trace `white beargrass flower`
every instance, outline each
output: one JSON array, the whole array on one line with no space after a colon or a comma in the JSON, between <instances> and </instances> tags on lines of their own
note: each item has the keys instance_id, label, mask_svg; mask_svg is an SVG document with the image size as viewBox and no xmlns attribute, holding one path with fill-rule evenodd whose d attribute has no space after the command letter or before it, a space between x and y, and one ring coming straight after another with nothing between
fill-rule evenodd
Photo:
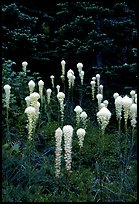
<instances>
[{"instance_id":1,"label":"white beargrass flower","mask_svg":"<svg viewBox=\"0 0 139 204\"><path fill-rule=\"evenodd\" d=\"M107 109L108 104L109 104L108 100L104 100L103 103Z\"/></svg>"},{"instance_id":2,"label":"white beargrass flower","mask_svg":"<svg viewBox=\"0 0 139 204\"><path fill-rule=\"evenodd\" d=\"M31 102L30 96L27 96L25 99L27 106L27 107L30 106Z\"/></svg>"},{"instance_id":3,"label":"white beargrass flower","mask_svg":"<svg viewBox=\"0 0 139 204\"><path fill-rule=\"evenodd\" d=\"M11 86L7 84L4 86L4 88L6 96L6 106L8 110L9 107L9 102L10 98Z\"/></svg>"},{"instance_id":4,"label":"white beargrass flower","mask_svg":"<svg viewBox=\"0 0 139 204\"><path fill-rule=\"evenodd\" d=\"M74 109L74 110L76 113L76 123L78 127L80 123L80 115L83 110L82 109L78 104Z\"/></svg>"},{"instance_id":5,"label":"white beargrass flower","mask_svg":"<svg viewBox=\"0 0 139 204\"><path fill-rule=\"evenodd\" d=\"M56 87L57 91L57 95L60 91L60 85L58 85Z\"/></svg>"},{"instance_id":6,"label":"white beargrass flower","mask_svg":"<svg viewBox=\"0 0 139 204\"><path fill-rule=\"evenodd\" d=\"M41 79L38 83L39 88L39 92L41 100L42 102L43 92L44 83Z\"/></svg>"},{"instance_id":7,"label":"white beargrass flower","mask_svg":"<svg viewBox=\"0 0 139 204\"><path fill-rule=\"evenodd\" d=\"M62 78L64 81L65 77L65 66L66 62L63 60L61 61L62 71Z\"/></svg>"},{"instance_id":8,"label":"white beargrass flower","mask_svg":"<svg viewBox=\"0 0 139 204\"><path fill-rule=\"evenodd\" d=\"M74 79L75 81L74 71L70 69L67 73L68 82L69 86L69 89L74 86Z\"/></svg>"},{"instance_id":9,"label":"white beargrass flower","mask_svg":"<svg viewBox=\"0 0 139 204\"><path fill-rule=\"evenodd\" d=\"M90 82L92 90L92 100L94 100L95 96L94 97L95 91L95 86L96 82L94 80Z\"/></svg>"},{"instance_id":10,"label":"white beargrass flower","mask_svg":"<svg viewBox=\"0 0 139 204\"><path fill-rule=\"evenodd\" d=\"M99 93L103 95L103 85L99 85Z\"/></svg>"},{"instance_id":11,"label":"white beargrass flower","mask_svg":"<svg viewBox=\"0 0 139 204\"><path fill-rule=\"evenodd\" d=\"M30 94L31 105L34 107L36 107L36 105L37 101L40 97L39 93L35 92L34 92Z\"/></svg>"},{"instance_id":12,"label":"white beargrass flower","mask_svg":"<svg viewBox=\"0 0 139 204\"><path fill-rule=\"evenodd\" d=\"M36 92L34 92L30 94L31 104L31 106L35 108L35 112L34 121L34 130L35 130L38 116L37 111L38 107L37 109L37 104L38 100L40 97L40 95Z\"/></svg>"},{"instance_id":13,"label":"white beargrass flower","mask_svg":"<svg viewBox=\"0 0 139 204\"><path fill-rule=\"evenodd\" d=\"M63 133L60 127L58 129L57 128L55 132L56 146L55 154L56 156L55 162L56 170L56 177L59 177L60 176L61 164L61 154L62 148L61 147L62 139L62 135Z\"/></svg>"},{"instance_id":14,"label":"white beargrass flower","mask_svg":"<svg viewBox=\"0 0 139 204\"><path fill-rule=\"evenodd\" d=\"M83 64L82 63L78 63L77 66L79 74L82 70L83 66Z\"/></svg>"},{"instance_id":15,"label":"white beargrass flower","mask_svg":"<svg viewBox=\"0 0 139 204\"><path fill-rule=\"evenodd\" d=\"M124 113L125 127L126 135L127 133L127 122L129 114L131 103L132 105L132 99L130 98L126 95L127 96L124 96L122 100Z\"/></svg>"},{"instance_id":16,"label":"white beargrass flower","mask_svg":"<svg viewBox=\"0 0 139 204\"><path fill-rule=\"evenodd\" d=\"M52 88L54 88L54 78L55 78L52 74L50 77L52 85Z\"/></svg>"},{"instance_id":17,"label":"white beargrass flower","mask_svg":"<svg viewBox=\"0 0 139 204\"><path fill-rule=\"evenodd\" d=\"M83 110L80 114L80 117L83 124L83 126L86 130L87 117L87 113L84 111Z\"/></svg>"},{"instance_id":18,"label":"white beargrass flower","mask_svg":"<svg viewBox=\"0 0 139 204\"><path fill-rule=\"evenodd\" d=\"M28 64L25 60L23 63L22 61L22 68L25 74L26 74L26 68Z\"/></svg>"},{"instance_id":19,"label":"white beargrass flower","mask_svg":"<svg viewBox=\"0 0 139 204\"><path fill-rule=\"evenodd\" d=\"M96 74L97 87L97 93L99 93L99 89L100 81L100 74Z\"/></svg>"},{"instance_id":20,"label":"white beargrass flower","mask_svg":"<svg viewBox=\"0 0 139 204\"><path fill-rule=\"evenodd\" d=\"M47 93L47 102L49 106L50 103L50 99L52 91L49 87L46 91Z\"/></svg>"},{"instance_id":21,"label":"white beargrass flower","mask_svg":"<svg viewBox=\"0 0 139 204\"><path fill-rule=\"evenodd\" d=\"M79 73L81 81L81 85L83 85L84 75L84 71L82 71L84 70L80 71L80 75Z\"/></svg>"},{"instance_id":22,"label":"white beargrass flower","mask_svg":"<svg viewBox=\"0 0 139 204\"><path fill-rule=\"evenodd\" d=\"M29 88L30 94L33 93L35 86L35 82L32 80L30 80L28 84Z\"/></svg>"},{"instance_id":23,"label":"white beargrass flower","mask_svg":"<svg viewBox=\"0 0 139 204\"><path fill-rule=\"evenodd\" d=\"M96 77L92 77L92 80L95 81L96 81Z\"/></svg>"},{"instance_id":24,"label":"white beargrass flower","mask_svg":"<svg viewBox=\"0 0 139 204\"><path fill-rule=\"evenodd\" d=\"M40 104L37 100L36 109L35 107L36 113L36 117L39 118L39 114L40 114L39 110L40 106Z\"/></svg>"},{"instance_id":25,"label":"white beargrass flower","mask_svg":"<svg viewBox=\"0 0 139 204\"><path fill-rule=\"evenodd\" d=\"M111 117L111 112L105 107L104 107L100 109L98 113L97 111L97 118L98 122L101 127L102 135L102 145L104 145L104 137L105 129L109 122Z\"/></svg>"},{"instance_id":26,"label":"white beargrass flower","mask_svg":"<svg viewBox=\"0 0 139 204\"><path fill-rule=\"evenodd\" d=\"M96 97L98 101L98 111L100 109L100 105L103 99L103 95L99 93L99 94L96 95Z\"/></svg>"},{"instance_id":27,"label":"white beargrass flower","mask_svg":"<svg viewBox=\"0 0 139 204\"><path fill-rule=\"evenodd\" d=\"M118 121L122 119L121 114L122 116L122 107L123 105L122 98L123 97L119 96L115 99L115 105L116 117Z\"/></svg>"},{"instance_id":28,"label":"white beargrass flower","mask_svg":"<svg viewBox=\"0 0 139 204\"><path fill-rule=\"evenodd\" d=\"M135 90L131 90L130 93L132 100L133 104L135 99L135 94L136 94Z\"/></svg>"},{"instance_id":29,"label":"white beargrass flower","mask_svg":"<svg viewBox=\"0 0 139 204\"><path fill-rule=\"evenodd\" d=\"M119 95L117 92L113 94L114 99L116 99Z\"/></svg>"},{"instance_id":30,"label":"white beargrass flower","mask_svg":"<svg viewBox=\"0 0 139 204\"><path fill-rule=\"evenodd\" d=\"M32 136L34 127L34 118L36 114L36 111L34 107L30 106L25 109L25 113L27 114L28 120L27 129L28 127L28 139L31 140L32 140Z\"/></svg>"},{"instance_id":31,"label":"white beargrass flower","mask_svg":"<svg viewBox=\"0 0 139 204\"><path fill-rule=\"evenodd\" d=\"M64 158L66 163L66 168L68 175L71 173L71 165L72 159L71 155L72 151L72 143L73 131L73 127L70 125L65 125L63 128L64 140L64 144L65 154Z\"/></svg>"},{"instance_id":32,"label":"white beargrass flower","mask_svg":"<svg viewBox=\"0 0 139 204\"><path fill-rule=\"evenodd\" d=\"M62 92L60 92L57 94L57 98L60 104L61 120L62 123L64 120L64 102L65 94Z\"/></svg>"},{"instance_id":33,"label":"white beargrass flower","mask_svg":"<svg viewBox=\"0 0 139 204\"><path fill-rule=\"evenodd\" d=\"M79 145L81 149L83 146L84 137L86 133L85 129L81 128L79 128L76 133L78 137L79 141Z\"/></svg>"},{"instance_id":34,"label":"white beargrass flower","mask_svg":"<svg viewBox=\"0 0 139 204\"><path fill-rule=\"evenodd\" d=\"M138 104L134 103L130 106L130 113L129 113L131 121L131 126L134 127L136 126L137 120L136 122L137 114L137 105Z\"/></svg>"}]
</instances>

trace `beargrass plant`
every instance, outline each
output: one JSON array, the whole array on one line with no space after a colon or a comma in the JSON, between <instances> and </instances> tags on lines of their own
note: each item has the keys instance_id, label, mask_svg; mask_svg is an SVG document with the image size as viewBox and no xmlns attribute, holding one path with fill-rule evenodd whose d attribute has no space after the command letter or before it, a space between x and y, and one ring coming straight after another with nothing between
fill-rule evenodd
<instances>
[{"instance_id":1,"label":"beargrass plant","mask_svg":"<svg viewBox=\"0 0 139 204\"><path fill-rule=\"evenodd\" d=\"M4 63L3 78L3 86L10 83L12 94L10 92L9 127L11 136L11 142L7 142L4 137L2 145L3 173L3 201L6 202L102 202L136 202L137 198L136 191L137 187L136 180L136 144L137 110L137 95L134 96L134 101L128 105L128 116L130 123L126 122L128 130L132 129L131 142L129 142L130 136L130 130L127 135L122 125L125 125L125 117L122 118L122 112L121 103L124 97L120 97L118 93L114 93L115 103L111 104L111 101L103 100L102 99L98 111L96 96L92 104L96 107L95 112L90 105L92 101L91 87L88 92L89 97L83 93L82 108L77 106L80 99L79 89L76 82L72 88L77 92L74 95L74 102L71 107L66 107L71 105L67 103L68 99L67 95L69 91L61 92L64 85L57 87L57 93L52 92L50 103L47 103L47 94L46 83L43 89L43 99L45 99L44 107L41 110L41 94L35 85L33 92L29 95L29 89L28 84L31 80L35 83L41 78L30 77L26 68L26 76L24 72L18 73L13 72L11 68L11 62ZM118 128L113 121L120 119L120 134L116 131ZM2 124L4 136L6 135L6 123L4 119ZM51 114L51 120L47 119L49 110ZM3 117L6 117L6 110L3 108ZM68 81L64 80L68 90ZM16 96L13 101L12 93ZM21 93L17 90L22 87ZM83 83L84 87L90 85ZM115 111L110 111L112 106ZM65 115L65 104L67 111ZM2 97L5 99L5 92ZM123 115L127 115L125 110ZM73 81L70 85L73 86Z\"/></svg>"}]
</instances>

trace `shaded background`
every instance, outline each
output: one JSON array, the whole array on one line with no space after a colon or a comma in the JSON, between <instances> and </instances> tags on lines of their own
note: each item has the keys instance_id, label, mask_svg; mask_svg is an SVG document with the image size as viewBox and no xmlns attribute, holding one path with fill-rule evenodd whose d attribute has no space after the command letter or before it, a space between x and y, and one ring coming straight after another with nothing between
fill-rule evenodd
<instances>
[{"instance_id":1,"label":"shaded background","mask_svg":"<svg viewBox=\"0 0 139 204\"><path fill-rule=\"evenodd\" d=\"M83 68L85 72L85 82L89 83L91 79L96 73L100 73L103 79L101 83L107 87L111 87L115 91L126 91L122 88L136 88L137 84L137 0L127 1L118 0L110 1L104 1L100 0L96 1L66 1L68 2L37 0L30 1L28 0L2 0L2 55L3 61L10 59L17 64L12 66L15 71L20 71L22 61L28 61L28 68L33 72L39 72L43 80L50 82L49 75L53 75L57 76L57 81L61 74L61 61L63 58L66 62L66 71L73 69L77 73L76 63L82 62L84 66Z\"/></svg>"}]
</instances>

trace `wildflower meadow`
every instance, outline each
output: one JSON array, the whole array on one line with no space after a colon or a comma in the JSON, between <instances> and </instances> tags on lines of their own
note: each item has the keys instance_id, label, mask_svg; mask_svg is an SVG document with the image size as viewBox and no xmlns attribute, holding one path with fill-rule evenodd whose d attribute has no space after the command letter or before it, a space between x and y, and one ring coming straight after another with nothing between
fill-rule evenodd
<instances>
[{"instance_id":1,"label":"wildflower meadow","mask_svg":"<svg viewBox=\"0 0 139 204\"><path fill-rule=\"evenodd\" d=\"M130 90L124 94L117 92L110 93L109 98L106 98L105 92L106 90L101 73L95 73L86 80L85 64L80 62L72 69L67 70L66 66L66 62L63 58L61 61L61 70L59 70L59 76L55 76L55 73L49 77L49 84L43 79L36 72L32 73L29 68L29 63L25 61L21 63L21 68L19 72L12 71L12 61L8 60L3 63L2 74L2 175L2 196L3 202L105 202L137 202L137 100L137 90Z\"/></svg>"}]
</instances>

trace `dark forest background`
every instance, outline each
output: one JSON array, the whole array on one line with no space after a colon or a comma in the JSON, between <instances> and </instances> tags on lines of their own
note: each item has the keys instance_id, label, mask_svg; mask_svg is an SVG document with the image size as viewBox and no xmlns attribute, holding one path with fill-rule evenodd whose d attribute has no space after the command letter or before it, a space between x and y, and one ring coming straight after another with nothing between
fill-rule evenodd
<instances>
[{"instance_id":1,"label":"dark forest background","mask_svg":"<svg viewBox=\"0 0 139 204\"><path fill-rule=\"evenodd\" d=\"M85 1L67 1L65 2L49 0L35 0L31 1L27 0L2 0L2 61L9 59L17 63L13 65L13 70L20 71L22 61L27 61L29 69L33 72L39 72L43 79L47 81L51 74L59 76L61 75L61 61L63 58L66 62L66 70L71 69L76 70L76 64L79 62L83 62L86 79L90 81L92 76L93 76L97 73L101 73L106 84L104 85L113 87L114 91L121 89L124 87L136 87L137 79L137 0L128 1L116 0L111 1L107 0Z\"/></svg>"}]
</instances>

